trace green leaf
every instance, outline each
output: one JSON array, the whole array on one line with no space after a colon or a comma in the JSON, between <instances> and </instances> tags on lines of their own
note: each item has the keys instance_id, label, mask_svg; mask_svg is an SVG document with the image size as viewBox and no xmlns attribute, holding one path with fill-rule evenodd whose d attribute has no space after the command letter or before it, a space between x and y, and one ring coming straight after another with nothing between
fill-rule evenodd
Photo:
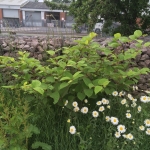
<instances>
[{"instance_id":1,"label":"green leaf","mask_svg":"<svg viewBox=\"0 0 150 150\"><path fill-rule=\"evenodd\" d=\"M76 72L73 76L73 79L76 79L84 76L85 75L81 74L80 75L81 71Z\"/></svg>"},{"instance_id":2,"label":"green leaf","mask_svg":"<svg viewBox=\"0 0 150 150\"><path fill-rule=\"evenodd\" d=\"M33 87L31 88L39 87L41 84L42 83L38 80L32 80L31 86Z\"/></svg>"},{"instance_id":3,"label":"green leaf","mask_svg":"<svg viewBox=\"0 0 150 150\"><path fill-rule=\"evenodd\" d=\"M108 44L110 47L115 48L120 45L118 44L120 43L114 42L112 42Z\"/></svg>"},{"instance_id":4,"label":"green leaf","mask_svg":"<svg viewBox=\"0 0 150 150\"><path fill-rule=\"evenodd\" d=\"M62 81L67 80L71 80L71 78L69 77L63 77L59 80Z\"/></svg>"},{"instance_id":5,"label":"green leaf","mask_svg":"<svg viewBox=\"0 0 150 150\"><path fill-rule=\"evenodd\" d=\"M136 30L134 33L134 34L138 39L138 37L142 36L142 32L140 30Z\"/></svg>"},{"instance_id":6,"label":"green leaf","mask_svg":"<svg viewBox=\"0 0 150 150\"><path fill-rule=\"evenodd\" d=\"M86 96L84 93L78 92L77 95L77 97L81 100L85 99L85 95Z\"/></svg>"},{"instance_id":7,"label":"green leaf","mask_svg":"<svg viewBox=\"0 0 150 150\"><path fill-rule=\"evenodd\" d=\"M146 47L150 46L150 42L147 42L143 45Z\"/></svg>"},{"instance_id":8,"label":"green leaf","mask_svg":"<svg viewBox=\"0 0 150 150\"><path fill-rule=\"evenodd\" d=\"M52 56L55 55L55 51L54 50L50 50L46 52Z\"/></svg>"},{"instance_id":9,"label":"green leaf","mask_svg":"<svg viewBox=\"0 0 150 150\"><path fill-rule=\"evenodd\" d=\"M135 40L136 38L136 36L135 35L131 35L128 37L132 40Z\"/></svg>"},{"instance_id":10,"label":"green leaf","mask_svg":"<svg viewBox=\"0 0 150 150\"><path fill-rule=\"evenodd\" d=\"M115 35L114 33L114 38L118 39L122 36L121 35L120 33L116 33Z\"/></svg>"},{"instance_id":11,"label":"green leaf","mask_svg":"<svg viewBox=\"0 0 150 150\"><path fill-rule=\"evenodd\" d=\"M142 44L143 42L143 40L135 40L139 43Z\"/></svg>"},{"instance_id":12,"label":"green leaf","mask_svg":"<svg viewBox=\"0 0 150 150\"><path fill-rule=\"evenodd\" d=\"M101 86L95 86L94 90L95 94L95 95L101 91L102 91L103 87Z\"/></svg>"},{"instance_id":13,"label":"green leaf","mask_svg":"<svg viewBox=\"0 0 150 150\"><path fill-rule=\"evenodd\" d=\"M86 95L89 97L91 97L93 93L93 89L84 89L85 96Z\"/></svg>"},{"instance_id":14,"label":"green leaf","mask_svg":"<svg viewBox=\"0 0 150 150\"><path fill-rule=\"evenodd\" d=\"M33 89L43 95L44 93L44 92L43 88L39 87L37 87L33 88Z\"/></svg>"},{"instance_id":15,"label":"green leaf","mask_svg":"<svg viewBox=\"0 0 150 150\"><path fill-rule=\"evenodd\" d=\"M107 80L109 79L103 78L98 80L98 84L103 86L106 87L109 83L111 81Z\"/></svg>"},{"instance_id":16,"label":"green leaf","mask_svg":"<svg viewBox=\"0 0 150 150\"><path fill-rule=\"evenodd\" d=\"M66 82L64 82L60 84L59 89L59 90L64 88L68 86L69 84Z\"/></svg>"},{"instance_id":17,"label":"green leaf","mask_svg":"<svg viewBox=\"0 0 150 150\"><path fill-rule=\"evenodd\" d=\"M31 133L31 132L36 134L40 134L40 130L35 126L31 124L30 125L28 129L28 132Z\"/></svg>"},{"instance_id":18,"label":"green leaf","mask_svg":"<svg viewBox=\"0 0 150 150\"><path fill-rule=\"evenodd\" d=\"M50 82L51 83L55 82L55 80L53 76L50 76L45 79L47 81L45 82Z\"/></svg>"},{"instance_id":19,"label":"green leaf","mask_svg":"<svg viewBox=\"0 0 150 150\"><path fill-rule=\"evenodd\" d=\"M97 34L94 32L92 32L88 35L92 38L94 38Z\"/></svg>"},{"instance_id":20,"label":"green leaf","mask_svg":"<svg viewBox=\"0 0 150 150\"><path fill-rule=\"evenodd\" d=\"M76 64L76 62L71 60L69 60L67 64L67 66L75 66Z\"/></svg>"},{"instance_id":21,"label":"green leaf","mask_svg":"<svg viewBox=\"0 0 150 150\"><path fill-rule=\"evenodd\" d=\"M129 41L130 40L126 37L120 37L119 40L124 43Z\"/></svg>"},{"instance_id":22,"label":"green leaf","mask_svg":"<svg viewBox=\"0 0 150 150\"><path fill-rule=\"evenodd\" d=\"M54 100L54 104L55 104L59 101L60 95L58 91L53 92L55 93L50 94L50 98L51 96Z\"/></svg>"},{"instance_id":23,"label":"green leaf","mask_svg":"<svg viewBox=\"0 0 150 150\"><path fill-rule=\"evenodd\" d=\"M45 143L41 142L37 142L39 141L36 142L32 144L32 149L36 149L40 147L43 149L41 150L52 150L52 147L49 145Z\"/></svg>"}]
</instances>

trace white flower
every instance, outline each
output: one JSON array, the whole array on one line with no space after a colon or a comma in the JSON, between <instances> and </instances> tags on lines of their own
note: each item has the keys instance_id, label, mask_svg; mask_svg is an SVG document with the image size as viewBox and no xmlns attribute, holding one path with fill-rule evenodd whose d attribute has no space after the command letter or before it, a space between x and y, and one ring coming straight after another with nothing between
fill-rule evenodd
<instances>
[{"instance_id":1,"label":"white flower","mask_svg":"<svg viewBox=\"0 0 150 150\"><path fill-rule=\"evenodd\" d=\"M104 98L102 98L102 102L104 105L109 104L109 100L108 100Z\"/></svg>"},{"instance_id":2,"label":"white flower","mask_svg":"<svg viewBox=\"0 0 150 150\"><path fill-rule=\"evenodd\" d=\"M150 119L145 119L144 124L146 125L144 126L150 127Z\"/></svg>"},{"instance_id":3,"label":"white flower","mask_svg":"<svg viewBox=\"0 0 150 150\"><path fill-rule=\"evenodd\" d=\"M142 125L138 127L140 128L139 129L142 131L146 130L144 129L146 128Z\"/></svg>"},{"instance_id":4,"label":"white flower","mask_svg":"<svg viewBox=\"0 0 150 150\"><path fill-rule=\"evenodd\" d=\"M88 100L86 99L83 101L86 103L88 103Z\"/></svg>"},{"instance_id":5,"label":"white flower","mask_svg":"<svg viewBox=\"0 0 150 150\"><path fill-rule=\"evenodd\" d=\"M121 135L125 138L127 138L127 134L125 134Z\"/></svg>"},{"instance_id":6,"label":"white flower","mask_svg":"<svg viewBox=\"0 0 150 150\"><path fill-rule=\"evenodd\" d=\"M120 132L115 132L115 137L118 138L121 136Z\"/></svg>"},{"instance_id":7,"label":"white flower","mask_svg":"<svg viewBox=\"0 0 150 150\"><path fill-rule=\"evenodd\" d=\"M138 87L137 86L133 86L133 91L138 90Z\"/></svg>"},{"instance_id":8,"label":"white flower","mask_svg":"<svg viewBox=\"0 0 150 150\"><path fill-rule=\"evenodd\" d=\"M110 105L108 105L107 108L110 109Z\"/></svg>"},{"instance_id":9,"label":"white flower","mask_svg":"<svg viewBox=\"0 0 150 150\"><path fill-rule=\"evenodd\" d=\"M127 95L130 100L133 100L133 98L131 94L129 94Z\"/></svg>"},{"instance_id":10,"label":"white flower","mask_svg":"<svg viewBox=\"0 0 150 150\"><path fill-rule=\"evenodd\" d=\"M68 104L68 100L66 100L64 104L66 106Z\"/></svg>"},{"instance_id":11,"label":"white flower","mask_svg":"<svg viewBox=\"0 0 150 150\"><path fill-rule=\"evenodd\" d=\"M76 133L76 129L75 126L70 126L70 130L69 131L71 134L75 134Z\"/></svg>"},{"instance_id":12,"label":"white flower","mask_svg":"<svg viewBox=\"0 0 150 150\"><path fill-rule=\"evenodd\" d=\"M141 96L140 98L141 102L147 103L148 101L148 97L146 96Z\"/></svg>"},{"instance_id":13,"label":"white flower","mask_svg":"<svg viewBox=\"0 0 150 150\"><path fill-rule=\"evenodd\" d=\"M121 104L123 105L126 104L127 100L126 102L126 99L122 99L124 100L121 100Z\"/></svg>"},{"instance_id":14,"label":"white flower","mask_svg":"<svg viewBox=\"0 0 150 150\"><path fill-rule=\"evenodd\" d=\"M117 125L119 122L118 118L114 117L111 117L111 121L113 125Z\"/></svg>"},{"instance_id":15,"label":"white flower","mask_svg":"<svg viewBox=\"0 0 150 150\"><path fill-rule=\"evenodd\" d=\"M88 108L87 107L83 107L81 110L81 111L83 114L87 114L88 112Z\"/></svg>"},{"instance_id":16,"label":"white flower","mask_svg":"<svg viewBox=\"0 0 150 150\"><path fill-rule=\"evenodd\" d=\"M120 94L119 95L120 97L125 95L125 93L126 92L122 91L118 93Z\"/></svg>"},{"instance_id":17,"label":"white flower","mask_svg":"<svg viewBox=\"0 0 150 150\"><path fill-rule=\"evenodd\" d=\"M126 132L126 129L124 125L119 125L117 126L118 132L122 133Z\"/></svg>"},{"instance_id":18,"label":"white flower","mask_svg":"<svg viewBox=\"0 0 150 150\"><path fill-rule=\"evenodd\" d=\"M134 107L132 108L136 107L137 104L134 102L131 104L131 107Z\"/></svg>"},{"instance_id":19,"label":"white flower","mask_svg":"<svg viewBox=\"0 0 150 150\"><path fill-rule=\"evenodd\" d=\"M146 93L150 94L150 91L145 91Z\"/></svg>"},{"instance_id":20,"label":"white flower","mask_svg":"<svg viewBox=\"0 0 150 150\"><path fill-rule=\"evenodd\" d=\"M127 139L132 140L133 140L134 137L133 136L130 132L128 135L127 133Z\"/></svg>"},{"instance_id":21,"label":"white flower","mask_svg":"<svg viewBox=\"0 0 150 150\"><path fill-rule=\"evenodd\" d=\"M75 107L79 106L78 105L78 103L76 101L71 104Z\"/></svg>"},{"instance_id":22,"label":"white flower","mask_svg":"<svg viewBox=\"0 0 150 150\"><path fill-rule=\"evenodd\" d=\"M126 113L126 118L131 118L131 114L130 113Z\"/></svg>"},{"instance_id":23,"label":"white flower","mask_svg":"<svg viewBox=\"0 0 150 150\"><path fill-rule=\"evenodd\" d=\"M130 110L127 110L127 112L130 112Z\"/></svg>"},{"instance_id":24,"label":"white flower","mask_svg":"<svg viewBox=\"0 0 150 150\"><path fill-rule=\"evenodd\" d=\"M99 115L100 114L96 111L93 111L92 114L94 118L98 117Z\"/></svg>"},{"instance_id":25,"label":"white flower","mask_svg":"<svg viewBox=\"0 0 150 150\"><path fill-rule=\"evenodd\" d=\"M79 107L75 107L73 110L75 111L73 112L78 112L80 110Z\"/></svg>"},{"instance_id":26,"label":"white flower","mask_svg":"<svg viewBox=\"0 0 150 150\"><path fill-rule=\"evenodd\" d=\"M147 102L150 102L150 97L147 97Z\"/></svg>"},{"instance_id":27,"label":"white flower","mask_svg":"<svg viewBox=\"0 0 150 150\"><path fill-rule=\"evenodd\" d=\"M99 107L99 111L102 112L105 110L104 106L100 106L102 107Z\"/></svg>"},{"instance_id":28,"label":"white flower","mask_svg":"<svg viewBox=\"0 0 150 150\"><path fill-rule=\"evenodd\" d=\"M105 117L106 121L107 122L108 122L112 119L108 116Z\"/></svg>"},{"instance_id":29,"label":"white flower","mask_svg":"<svg viewBox=\"0 0 150 150\"><path fill-rule=\"evenodd\" d=\"M97 101L96 105L98 105L98 106L102 104L102 102L101 101Z\"/></svg>"},{"instance_id":30,"label":"white flower","mask_svg":"<svg viewBox=\"0 0 150 150\"><path fill-rule=\"evenodd\" d=\"M137 110L138 108L138 112L141 112L142 107L140 106L138 106Z\"/></svg>"},{"instance_id":31,"label":"white flower","mask_svg":"<svg viewBox=\"0 0 150 150\"><path fill-rule=\"evenodd\" d=\"M148 135L150 135L150 128L147 128L146 133Z\"/></svg>"},{"instance_id":32,"label":"white flower","mask_svg":"<svg viewBox=\"0 0 150 150\"><path fill-rule=\"evenodd\" d=\"M118 93L119 92L115 91L111 94L114 96L118 96Z\"/></svg>"}]
</instances>

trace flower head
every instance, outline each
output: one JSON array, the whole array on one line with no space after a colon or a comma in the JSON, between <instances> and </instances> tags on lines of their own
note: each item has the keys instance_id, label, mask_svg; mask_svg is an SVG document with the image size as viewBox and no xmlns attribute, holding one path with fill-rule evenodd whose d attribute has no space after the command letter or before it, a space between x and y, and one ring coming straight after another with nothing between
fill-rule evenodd
<instances>
[{"instance_id":1,"label":"flower head","mask_svg":"<svg viewBox=\"0 0 150 150\"><path fill-rule=\"evenodd\" d=\"M130 132L128 135L127 133L127 139L132 140L133 140L134 137L133 136Z\"/></svg>"},{"instance_id":2,"label":"flower head","mask_svg":"<svg viewBox=\"0 0 150 150\"><path fill-rule=\"evenodd\" d=\"M146 130L144 129L146 128L142 125L138 127L140 128L139 129L142 131Z\"/></svg>"},{"instance_id":3,"label":"flower head","mask_svg":"<svg viewBox=\"0 0 150 150\"><path fill-rule=\"evenodd\" d=\"M134 102L131 104L131 107L134 107L132 108L136 107L137 104Z\"/></svg>"},{"instance_id":4,"label":"flower head","mask_svg":"<svg viewBox=\"0 0 150 150\"><path fill-rule=\"evenodd\" d=\"M77 105L79 104L75 101L71 104L75 107L79 106Z\"/></svg>"},{"instance_id":5,"label":"flower head","mask_svg":"<svg viewBox=\"0 0 150 150\"><path fill-rule=\"evenodd\" d=\"M141 96L140 98L141 102L146 103L148 102L148 97L146 96Z\"/></svg>"},{"instance_id":6,"label":"flower head","mask_svg":"<svg viewBox=\"0 0 150 150\"><path fill-rule=\"evenodd\" d=\"M127 130L126 129L124 125L119 125L117 126L118 132L123 133Z\"/></svg>"},{"instance_id":7,"label":"flower head","mask_svg":"<svg viewBox=\"0 0 150 150\"><path fill-rule=\"evenodd\" d=\"M100 114L96 111L93 111L92 114L94 118L98 117L99 115Z\"/></svg>"},{"instance_id":8,"label":"flower head","mask_svg":"<svg viewBox=\"0 0 150 150\"><path fill-rule=\"evenodd\" d=\"M126 104L127 100L126 99L122 99L124 100L121 100L121 104L123 105Z\"/></svg>"},{"instance_id":9,"label":"flower head","mask_svg":"<svg viewBox=\"0 0 150 150\"><path fill-rule=\"evenodd\" d=\"M76 129L75 126L70 126L70 130L69 131L71 134L75 134L76 133Z\"/></svg>"},{"instance_id":10,"label":"flower head","mask_svg":"<svg viewBox=\"0 0 150 150\"><path fill-rule=\"evenodd\" d=\"M115 91L111 94L114 96L118 96L118 93L119 92Z\"/></svg>"},{"instance_id":11,"label":"flower head","mask_svg":"<svg viewBox=\"0 0 150 150\"><path fill-rule=\"evenodd\" d=\"M78 112L80 110L79 107L74 107L73 111L74 109L74 112Z\"/></svg>"},{"instance_id":12,"label":"flower head","mask_svg":"<svg viewBox=\"0 0 150 150\"><path fill-rule=\"evenodd\" d=\"M68 100L66 100L64 104L66 106L68 104Z\"/></svg>"},{"instance_id":13,"label":"flower head","mask_svg":"<svg viewBox=\"0 0 150 150\"><path fill-rule=\"evenodd\" d=\"M131 118L131 114L130 113L126 113L126 118Z\"/></svg>"},{"instance_id":14,"label":"flower head","mask_svg":"<svg viewBox=\"0 0 150 150\"><path fill-rule=\"evenodd\" d=\"M108 116L105 117L106 121L107 122L108 122L112 119Z\"/></svg>"},{"instance_id":15,"label":"flower head","mask_svg":"<svg viewBox=\"0 0 150 150\"><path fill-rule=\"evenodd\" d=\"M118 138L121 136L120 132L115 132L115 137Z\"/></svg>"},{"instance_id":16,"label":"flower head","mask_svg":"<svg viewBox=\"0 0 150 150\"><path fill-rule=\"evenodd\" d=\"M98 106L102 104L102 102L101 101L97 101L96 105L98 105Z\"/></svg>"},{"instance_id":17,"label":"flower head","mask_svg":"<svg viewBox=\"0 0 150 150\"><path fill-rule=\"evenodd\" d=\"M150 128L147 128L146 133L148 135L150 135Z\"/></svg>"},{"instance_id":18,"label":"flower head","mask_svg":"<svg viewBox=\"0 0 150 150\"><path fill-rule=\"evenodd\" d=\"M125 93L126 92L122 91L118 93L120 94L119 95L120 97L125 95Z\"/></svg>"},{"instance_id":19,"label":"flower head","mask_svg":"<svg viewBox=\"0 0 150 150\"><path fill-rule=\"evenodd\" d=\"M144 124L146 125L144 126L150 127L150 119L145 119Z\"/></svg>"},{"instance_id":20,"label":"flower head","mask_svg":"<svg viewBox=\"0 0 150 150\"><path fill-rule=\"evenodd\" d=\"M110 109L110 105L108 105L107 108Z\"/></svg>"},{"instance_id":21,"label":"flower head","mask_svg":"<svg viewBox=\"0 0 150 150\"><path fill-rule=\"evenodd\" d=\"M133 96L130 94L128 94L127 97L131 100L133 100Z\"/></svg>"},{"instance_id":22,"label":"flower head","mask_svg":"<svg viewBox=\"0 0 150 150\"><path fill-rule=\"evenodd\" d=\"M138 106L137 110L138 108L138 112L141 112L142 107L140 106Z\"/></svg>"},{"instance_id":23,"label":"flower head","mask_svg":"<svg viewBox=\"0 0 150 150\"><path fill-rule=\"evenodd\" d=\"M113 125L117 125L119 122L118 118L114 117L111 117L111 121Z\"/></svg>"},{"instance_id":24,"label":"flower head","mask_svg":"<svg viewBox=\"0 0 150 150\"><path fill-rule=\"evenodd\" d=\"M88 108L86 107L82 107L81 111L83 114L87 114L88 112Z\"/></svg>"},{"instance_id":25,"label":"flower head","mask_svg":"<svg viewBox=\"0 0 150 150\"><path fill-rule=\"evenodd\" d=\"M71 122L69 118L67 121L69 124Z\"/></svg>"},{"instance_id":26,"label":"flower head","mask_svg":"<svg viewBox=\"0 0 150 150\"><path fill-rule=\"evenodd\" d=\"M102 107L99 107L99 111L102 112L105 110L104 106L100 106Z\"/></svg>"},{"instance_id":27,"label":"flower head","mask_svg":"<svg viewBox=\"0 0 150 150\"><path fill-rule=\"evenodd\" d=\"M104 98L102 98L102 102L104 105L109 104L109 100L108 100Z\"/></svg>"},{"instance_id":28,"label":"flower head","mask_svg":"<svg viewBox=\"0 0 150 150\"><path fill-rule=\"evenodd\" d=\"M86 103L88 103L88 100L86 99L83 101Z\"/></svg>"}]
</instances>

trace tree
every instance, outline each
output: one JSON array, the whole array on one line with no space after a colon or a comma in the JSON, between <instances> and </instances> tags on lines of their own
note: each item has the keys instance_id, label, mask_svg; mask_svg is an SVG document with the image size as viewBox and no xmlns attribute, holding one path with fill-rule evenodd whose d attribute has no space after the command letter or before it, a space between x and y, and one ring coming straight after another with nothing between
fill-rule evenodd
<instances>
[{"instance_id":1,"label":"tree","mask_svg":"<svg viewBox=\"0 0 150 150\"><path fill-rule=\"evenodd\" d=\"M50 2L61 3L71 3L71 0L53 0Z\"/></svg>"},{"instance_id":2,"label":"tree","mask_svg":"<svg viewBox=\"0 0 150 150\"><path fill-rule=\"evenodd\" d=\"M132 33L137 29L145 30L150 24L149 25L150 19L149 15L150 13L149 8L150 8L148 3L150 1L148 0L102 0L76 0L78 1L72 3L69 9L70 14L72 14L75 18L75 20L77 24L88 23L90 31L92 29L96 22L98 22L98 18L99 14L102 18L104 18L106 22L106 27L105 25L106 29L109 24L109 28L113 21L114 22L119 22L122 24L117 28L113 30L116 31L116 30L124 35L128 35ZM138 21L137 23L138 18L141 18L139 23Z\"/></svg>"}]
</instances>

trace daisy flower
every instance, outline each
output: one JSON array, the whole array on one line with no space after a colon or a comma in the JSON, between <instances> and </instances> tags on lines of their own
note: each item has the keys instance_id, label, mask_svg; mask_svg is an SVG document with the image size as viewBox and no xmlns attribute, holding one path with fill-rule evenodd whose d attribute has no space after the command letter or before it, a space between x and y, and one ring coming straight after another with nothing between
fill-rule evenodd
<instances>
[{"instance_id":1,"label":"daisy flower","mask_svg":"<svg viewBox=\"0 0 150 150\"><path fill-rule=\"evenodd\" d=\"M125 134L121 135L125 138L127 138L127 134Z\"/></svg>"},{"instance_id":2,"label":"daisy flower","mask_svg":"<svg viewBox=\"0 0 150 150\"><path fill-rule=\"evenodd\" d=\"M134 107L132 108L136 107L137 104L134 102L131 104L131 107Z\"/></svg>"},{"instance_id":3,"label":"daisy flower","mask_svg":"<svg viewBox=\"0 0 150 150\"><path fill-rule=\"evenodd\" d=\"M125 95L125 93L126 92L122 91L118 93L120 94L119 95L120 97Z\"/></svg>"},{"instance_id":4,"label":"daisy flower","mask_svg":"<svg viewBox=\"0 0 150 150\"><path fill-rule=\"evenodd\" d=\"M126 113L126 118L131 118L131 114L130 113Z\"/></svg>"},{"instance_id":5,"label":"daisy flower","mask_svg":"<svg viewBox=\"0 0 150 150\"><path fill-rule=\"evenodd\" d=\"M119 125L117 126L118 132L122 133L126 132L126 129L124 125Z\"/></svg>"},{"instance_id":6,"label":"daisy flower","mask_svg":"<svg viewBox=\"0 0 150 150\"><path fill-rule=\"evenodd\" d=\"M86 103L88 103L88 100L86 99L83 101Z\"/></svg>"},{"instance_id":7,"label":"daisy flower","mask_svg":"<svg viewBox=\"0 0 150 150\"><path fill-rule=\"evenodd\" d=\"M138 106L137 110L138 108L138 112L141 112L142 107L140 106Z\"/></svg>"},{"instance_id":8,"label":"daisy flower","mask_svg":"<svg viewBox=\"0 0 150 150\"><path fill-rule=\"evenodd\" d=\"M126 104L127 100L126 99L122 99L124 100L121 100L121 104L123 105Z\"/></svg>"},{"instance_id":9,"label":"daisy flower","mask_svg":"<svg viewBox=\"0 0 150 150\"><path fill-rule=\"evenodd\" d=\"M110 105L108 105L107 108L110 109Z\"/></svg>"},{"instance_id":10,"label":"daisy flower","mask_svg":"<svg viewBox=\"0 0 150 150\"><path fill-rule=\"evenodd\" d=\"M105 110L104 106L100 106L102 107L99 107L99 111L102 112Z\"/></svg>"},{"instance_id":11,"label":"daisy flower","mask_svg":"<svg viewBox=\"0 0 150 150\"><path fill-rule=\"evenodd\" d=\"M88 112L88 108L87 107L83 107L81 110L81 111L83 114L87 114Z\"/></svg>"},{"instance_id":12,"label":"daisy flower","mask_svg":"<svg viewBox=\"0 0 150 150\"><path fill-rule=\"evenodd\" d=\"M93 111L92 114L94 118L98 117L99 115L100 114L96 111Z\"/></svg>"},{"instance_id":13,"label":"daisy flower","mask_svg":"<svg viewBox=\"0 0 150 150\"><path fill-rule=\"evenodd\" d=\"M68 100L66 100L64 104L65 107L68 103Z\"/></svg>"},{"instance_id":14,"label":"daisy flower","mask_svg":"<svg viewBox=\"0 0 150 150\"><path fill-rule=\"evenodd\" d=\"M119 92L115 91L111 94L114 96L118 96L118 93Z\"/></svg>"},{"instance_id":15,"label":"daisy flower","mask_svg":"<svg viewBox=\"0 0 150 150\"><path fill-rule=\"evenodd\" d=\"M108 122L112 119L108 116L105 117L106 121L107 122Z\"/></svg>"},{"instance_id":16,"label":"daisy flower","mask_svg":"<svg viewBox=\"0 0 150 150\"><path fill-rule=\"evenodd\" d=\"M127 96L131 101L133 98L131 94L128 94Z\"/></svg>"},{"instance_id":17,"label":"daisy flower","mask_svg":"<svg viewBox=\"0 0 150 150\"><path fill-rule=\"evenodd\" d=\"M114 117L111 117L111 121L113 125L117 125L119 122L118 118Z\"/></svg>"},{"instance_id":18,"label":"daisy flower","mask_svg":"<svg viewBox=\"0 0 150 150\"><path fill-rule=\"evenodd\" d=\"M78 105L78 103L76 101L71 104L75 107L79 106Z\"/></svg>"},{"instance_id":19,"label":"daisy flower","mask_svg":"<svg viewBox=\"0 0 150 150\"><path fill-rule=\"evenodd\" d=\"M76 133L76 129L75 126L70 126L69 132L72 134L75 134Z\"/></svg>"},{"instance_id":20,"label":"daisy flower","mask_svg":"<svg viewBox=\"0 0 150 150\"><path fill-rule=\"evenodd\" d=\"M150 127L150 119L145 119L144 124L146 125L144 126Z\"/></svg>"},{"instance_id":21,"label":"daisy flower","mask_svg":"<svg viewBox=\"0 0 150 150\"><path fill-rule=\"evenodd\" d=\"M146 133L148 135L150 135L150 128L147 128Z\"/></svg>"},{"instance_id":22,"label":"daisy flower","mask_svg":"<svg viewBox=\"0 0 150 150\"><path fill-rule=\"evenodd\" d=\"M130 132L128 135L127 133L127 139L132 140L133 140L134 137L133 136Z\"/></svg>"},{"instance_id":23,"label":"daisy flower","mask_svg":"<svg viewBox=\"0 0 150 150\"><path fill-rule=\"evenodd\" d=\"M140 98L141 102L146 103L148 102L148 97L146 96L141 96Z\"/></svg>"},{"instance_id":24,"label":"daisy flower","mask_svg":"<svg viewBox=\"0 0 150 150\"><path fill-rule=\"evenodd\" d=\"M80 110L79 107L75 107L73 110L75 111L73 112L78 112Z\"/></svg>"},{"instance_id":25,"label":"daisy flower","mask_svg":"<svg viewBox=\"0 0 150 150\"><path fill-rule=\"evenodd\" d=\"M115 137L118 138L121 136L120 132L115 132Z\"/></svg>"},{"instance_id":26,"label":"daisy flower","mask_svg":"<svg viewBox=\"0 0 150 150\"><path fill-rule=\"evenodd\" d=\"M104 105L109 104L109 101L107 99L103 98L102 101L102 102Z\"/></svg>"},{"instance_id":27,"label":"daisy flower","mask_svg":"<svg viewBox=\"0 0 150 150\"><path fill-rule=\"evenodd\" d=\"M146 130L144 129L146 128L142 125L138 127L140 128L139 129L142 131Z\"/></svg>"},{"instance_id":28,"label":"daisy flower","mask_svg":"<svg viewBox=\"0 0 150 150\"><path fill-rule=\"evenodd\" d=\"M97 101L96 105L98 105L98 106L102 104L102 102L101 101Z\"/></svg>"}]
</instances>

